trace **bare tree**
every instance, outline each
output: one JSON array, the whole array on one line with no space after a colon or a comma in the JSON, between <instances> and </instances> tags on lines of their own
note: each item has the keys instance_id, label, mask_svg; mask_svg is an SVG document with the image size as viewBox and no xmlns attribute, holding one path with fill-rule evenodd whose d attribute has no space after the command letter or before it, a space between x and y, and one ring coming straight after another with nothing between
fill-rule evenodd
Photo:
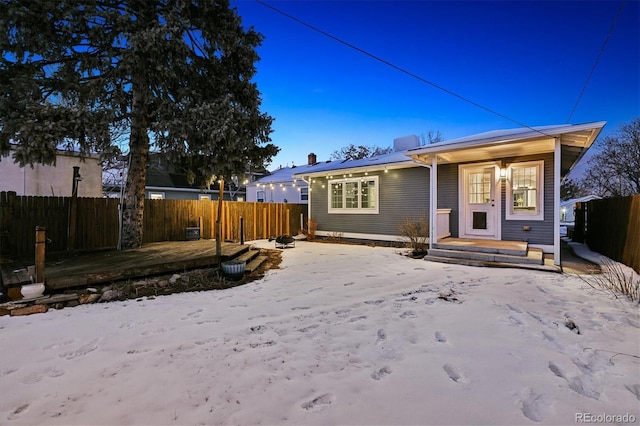
<instances>
[{"instance_id":1,"label":"bare tree","mask_svg":"<svg viewBox=\"0 0 640 426\"><path fill-rule=\"evenodd\" d=\"M590 188L593 193L603 197L612 196L626 196L640 193L640 118L636 118L627 124L622 124L614 134L606 137L597 145L601 150L588 161L589 168L585 174L582 185Z\"/></svg>"},{"instance_id":2,"label":"bare tree","mask_svg":"<svg viewBox=\"0 0 640 426\"><path fill-rule=\"evenodd\" d=\"M392 148L390 147L384 148L371 146L359 145L350 144L350 145L343 147L339 150L334 151L329 158L333 160L342 159L353 159L353 160L365 158L372 157L385 154L392 152Z\"/></svg>"},{"instance_id":3,"label":"bare tree","mask_svg":"<svg viewBox=\"0 0 640 426\"><path fill-rule=\"evenodd\" d=\"M420 136L420 142L422 146L426 145L440 142L444 141L444 138L439 130L433 131L435 130L430 130L426 133L422 133Z\"/></svg>"}]
</instances>

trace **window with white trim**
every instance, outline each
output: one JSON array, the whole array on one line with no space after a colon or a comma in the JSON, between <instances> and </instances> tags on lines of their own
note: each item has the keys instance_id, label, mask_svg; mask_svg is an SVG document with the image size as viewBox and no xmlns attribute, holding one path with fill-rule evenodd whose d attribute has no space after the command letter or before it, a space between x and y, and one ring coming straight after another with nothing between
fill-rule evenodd
<instances>
[{"instance_id":1,"label":"window with white trim","mask_svg":"<svg viewBox=\"0 0 640 426\"><path fill-rule=\"evenodd\" d=\"M329 181L328 206L328 213L379 214L378 203L378 176L370 177L339 179Z\"/></svg>"},{"instance_id":2,"label":"window with white trim","mask_svg":"<svg viewBox=\"0 0 640 426\"><path fill-rule=\"evenodd\" d=\"M165 198L165 193L163 192L150 192L149 195L149 199L154 200L160 200Z\"/></svg>"},{"instance_id":3,"label":"window with white trim","mask_svg":"<svg viewBox=\"0 0 640 426\"><path fill-rule=\"evenodd\" d=\"M198 194L199 200L206 200L211 201L211 196L207 194Z\"/></svg>"},{"instance_id":4,"label":"window with white trim","mask_svg":"<svg viewBox=\"0 0 640 426\"><path fill-rule=\"evenodd\" d=\"M265 191L260 191L262 190L258 191L257 192L257 202L265 202Z\"/></svg>"},{"instance_id":5,"label":"window with white trim","mask_svg":"<svg viewBox=\"0 0 640 426\"><path fill-rule=\"evenodd\" d=\"M515 163L510 166L510 178L507 183L507 197L506 220L544 220L544 181L543 177L544 171L544 161L535 161L531 162Z\"/></svg>"},{"instance_id":6,"label":"window with white trim","mask_svg":"<svg viewBox=\"0 0 640 426\"><path fill-rule=\"evenodd\" d=\"M300 192L300 201L308 201L308 187L301 187L299 188Z\"/></svg>"}]
</instances>

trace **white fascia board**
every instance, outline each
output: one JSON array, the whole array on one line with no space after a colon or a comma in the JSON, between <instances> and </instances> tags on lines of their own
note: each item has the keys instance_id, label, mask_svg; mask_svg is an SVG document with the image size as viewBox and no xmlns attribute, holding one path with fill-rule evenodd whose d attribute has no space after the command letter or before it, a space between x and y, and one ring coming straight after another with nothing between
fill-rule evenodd
<instances>
[{"instance_id":1,"label":"white fascia board","mask_svg":"<svg viewBox=\"0 0 640 426\"><path fill-rule=\"evenodd\" d=\"M333 174L359 173L368 172L372 172L397 169L417 167L421 167L421 164L417 164L413 159L408 159L406 161L366 166L350 167L343 168L323 169L316 172L305 172L293 175L294 178L302 179L304 177L312 177L325 176Z\"/></svg>"}]
</instances>

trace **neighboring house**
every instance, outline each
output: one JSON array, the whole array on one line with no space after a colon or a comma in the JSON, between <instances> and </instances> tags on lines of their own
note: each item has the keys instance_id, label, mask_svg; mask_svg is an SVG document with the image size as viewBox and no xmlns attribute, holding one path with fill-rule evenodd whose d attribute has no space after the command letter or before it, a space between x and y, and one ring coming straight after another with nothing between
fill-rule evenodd
<instances>
[{"instance_id":1,"label":"neighboring house","mask_svg":"<svg viewBox=\"0 0 640 426\"><path fill-rule=\"evenodd\" d=\"M145 198L150 199L210 200L217 200L219 196L219 185L217 181L204 190L196 184L189 184L186 175L175 172L173 168L163 162L161 156L153 153L148 165L145 189ZM103 187L104 195L108 197L119 197L125 183L127 170L125 156L104 173ZM246 181L233 180L225 183L223 200L242 201L246 199L245 185L249 178L249 173Z\"/></svg>"},{"instance_id":2,"label":"neighboring house","mask_svg":"<svg viewBox=\"0 0 640 426\"><path fill-rule=\"evenodd\" d=\"M601 197L594 195L587 195L579 198L567 200L560 203L560 221L562 222L573 223L575 220L575 206L578 202L582 203L596 199L600 199Z\"/></svg>"},{"instance_id":3,"label":"neighboring house","mask_svg":"<svg viewBox=\"0 0 640 426\"><path fill-rule=\"evenodd\" d=\"M294 174L299 174L304 172L317 164L316 155L311 152L308 156L308 164L304 166L281 167L256 181L246 185L247 201L254 202L262 202L291 203L308 204L309 191L308 183L303 179L294 177Z\"/></svg>"},{"instance_id":4,"label":"neighboring house","mask_svg":"<svg viewBox=\"0 0 640 426\"><path fill-rule=\"evenodd\" d=\"M74 167L78 167L79 179L76 179L77 185L77 196L82 197L102 197L102 168L99 157L92 156L81 158L79 154L65 151L57 151L55 165L47 166L39 164L23 167L13 162L12 156L3 157L0 162L0 191L15 191L18 196L58 196L67 197L71 196L74 185Z\"/></svg>"},{"instance_id":5,"label":"neighboring house","mask_svg":"<svg viewBox=\"0 0 640 426\"><path fill-rule=\"evenodd\" d=\"M430 246L434 247L440 238L449 235L457 238L527 242L532 246L554 255L554 263L558 266L560 257L560 182L593 143L606 123L598 122L578 125L562 125L494 131L418 147L416 136L394 140L394 152L372 158L322 163L293 175L310 183L309 217L317 222L317 235L340 235L346 238L397 241L403 240L398 229L402 221L424 215L430 220Z\"/></svg>"}]
</instances>

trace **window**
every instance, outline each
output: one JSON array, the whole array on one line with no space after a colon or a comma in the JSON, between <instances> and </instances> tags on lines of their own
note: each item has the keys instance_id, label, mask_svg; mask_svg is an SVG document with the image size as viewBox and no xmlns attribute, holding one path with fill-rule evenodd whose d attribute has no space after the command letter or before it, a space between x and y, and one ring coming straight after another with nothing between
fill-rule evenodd
<instances>
[{"instance_id":1,"label":"window","mask_svg":"<svg viewBox=\"0 0 640 426\"><path fill-rule=\"evenodd\" d=\"M491 194L492 176L491 172L475 172L469 174L469 204L483 204L490 203L492 198Z\"/></svg>"},{"instance_id":2,"label":"window","mask_svg":"<svg viewBox=\"0 0 640 426\"><path fill-rule=\"evenodd\" d=\"M308 201L308 187L301 187L300 189L299 187L300 193L300 200L303 201Z\"/></svg>"},{"instance_id":3,"label":"window","mask_svg":"<svg viewBox=\"0 0 640 426\"><path fill-rule=\"evenodd\" d=\"M149 198L153 200L157 200L164 199L165 197L165 193L163 192L150 192L149 194Z\"/></svg>"},{"instance_id":4,"label":"window","mask_svg":"<svg viewBox=\"0 0 640 426\"><path fill-rule=\"evenodd\" d=\"M265 192L263 191L257 191L257 202L265 202Z\"/></svg>"},{"instance_id":5,"label":"window","mask_svg":"<svg viewBox=\"0 0 640 426\"><path fill-rule=\"evenodd\" d=\"M511 165L510 170L510 178L507 188L507 194L508 206L506 214L507 220L543 220L543 195L544 191L543 184L544 161L536 161L536 162L518 163Z\"/></svg>"},{"instance_id":6,"label":"window","mask_svg":"<svg viewBox=\"0 0 640 426\"><path fill-rule=\"evenodd\" d=\"M206 200L210 201L211 200L211 196L207 194L199 194L199 200Z\"/></svg>"},{"instance_id":7,"label":"window","mask_svg":"<svg viewBox=\"0 0 640 426\"><path fill-rule=\"evenodd\" d=\"M367 177L365 178L354 178L335 180L329 181L329 192L328 197L329 209L329 213L347 213L378 214L378 177Z\"/></svg>"}]
</instances>

